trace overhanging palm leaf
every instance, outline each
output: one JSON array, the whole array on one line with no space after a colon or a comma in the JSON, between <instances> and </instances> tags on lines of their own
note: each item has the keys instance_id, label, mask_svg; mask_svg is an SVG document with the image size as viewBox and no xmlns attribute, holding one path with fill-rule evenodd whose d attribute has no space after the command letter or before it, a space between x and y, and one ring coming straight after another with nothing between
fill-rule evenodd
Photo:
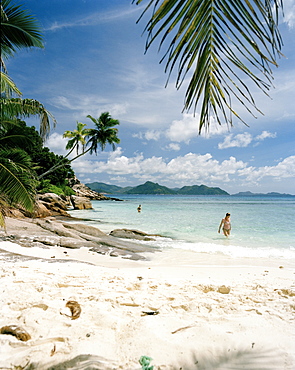
<instances>
[{"instance_id":1,"label":"overhanging palm leaf","mask_svg":"<svg viewBox=\"0 0 295 370\"><path fill-rule=\"evenodd\" d=\"M232 115L245 122L232 106L237 102L241 104L253 115L253 110L260 112L248 87L249 82L258 87L267 95L272 83L272 76L271 65L277 66L276 60L280 53L282 43L278 28L278 12L282 4L282 0L251 0L150 0L143 14L152 8L152 14L145 29L148 34L146 46L146 51L161 33L160 49L165 41L170 43L161 61L167 60L165 70L168 74L168 79L178 62L176 88L180 88L189 71L193 71L185 96L184 110L189 110L193 107L194 113L201 104L200 114L199 133L203 127L208 130L212 114L221 125L223 119L228 125L232 125ZM142 0L132 0L139 4Z\"/></svg>"},{"instance_id":2,"label":"overhanging palm leaf","mask_svg":"<svg viewBox=\"0 0 295 370\"><path fill-rule=\"evenodd\" d=\"M48 136L50 129L50 122L49 118L51 118L55 127L56 121L52 114L48 111L45 108L41 103L36 100L32 99L10 98L0 98L1 121L16 118L25 118L35 115L39 116L40 120L40 136L44 139Z\"/></svg>"},{"instance_id":3,"label":"overhanging palm leaf","mask_svg":"<svg viewBox=\"0 0 295 370\"><path fill-rule=\"evenodd\" d=\"M42 37L39 24L35 18L26 10L21 5L11 4L11 0L1 0L1 66L5 69L5 65L4 60L13 55L17 49L35 47L43 48Z\"/></svg>"}]
</instances>

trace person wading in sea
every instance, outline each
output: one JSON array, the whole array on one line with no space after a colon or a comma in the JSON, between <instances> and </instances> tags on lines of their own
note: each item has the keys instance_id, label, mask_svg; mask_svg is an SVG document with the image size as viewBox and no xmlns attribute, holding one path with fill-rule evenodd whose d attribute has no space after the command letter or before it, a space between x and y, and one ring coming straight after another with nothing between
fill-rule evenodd
<instances>
[{"instance_id":1,"label":"person wading in sea","mask_svg":"<svg viewBox=\"0 0 295 370\"><path fill-rule=\"evenodd\" d=\"M226 213L225 219L224 217L221 221L221 222L219 226L218 233L220 233L220 230L222 226L223 228L223 232L226 237L228 237L230 235L231 227L230 217L230 213Z\"/></svg>"}]
</instances>

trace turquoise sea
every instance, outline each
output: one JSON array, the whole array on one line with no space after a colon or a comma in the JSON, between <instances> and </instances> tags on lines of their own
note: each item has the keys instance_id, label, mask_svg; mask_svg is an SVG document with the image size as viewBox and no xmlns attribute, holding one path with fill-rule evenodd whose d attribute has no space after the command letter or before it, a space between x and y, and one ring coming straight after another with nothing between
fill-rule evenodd
<instances>
[{"instance_id":1,"label":"turquoise sea","mask_svg":"<svg viewBox=\"0 0 295 370\"><path fill-rule=\"evenodd\" d=\"M148 195L117 195L109 195L124 201L92 201L93 210L69 211L72 216L87 219L86 223L97 227L107 233L114 229L121 228L135 229L163 236L150 244L163 248L179 248L193 250L198 252L223 254L233 257L265 258L269 257L281 259L295 260L295 197L284 197L256 196L245 197L231 196L194 196ZM229 238L225 238L222 233L218 234L219 223L227 211L231 213L232 233ZM139 204L143 207L141 213L136 212Z\"/></svg>"}]
</instances>

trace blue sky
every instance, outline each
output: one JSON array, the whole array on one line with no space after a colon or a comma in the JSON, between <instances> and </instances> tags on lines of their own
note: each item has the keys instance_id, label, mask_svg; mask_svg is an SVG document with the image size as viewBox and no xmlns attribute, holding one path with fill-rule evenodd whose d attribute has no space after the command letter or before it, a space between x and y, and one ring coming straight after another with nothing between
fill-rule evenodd
<instances>
[{"instance_id":1,"label":"blue sky","mask_svg":"<svg viewBox=\"0 0 295 370\"><path fill-rule=\"evenodd\" d=\"M89 114L97 118L102 112L109 111L112 117L120 121L119 135L121 142L114 152L109 148L97 155L87 155L72 163L77 176L84 183L97 181L122 186L135 186L150 180L169 187L180 187L186 185L198 185L217 186L232 194L240 191L265 192L274 191L295 194L295 137L294 133L295 109L295 0L284 0L285 18L281 20L280 28L284 43L282 51L285 56L279 60L279 68L274 69L274 87L269 98L256 89L253 93L258 106L265 113L254 118L239 109L249 128L236 120L233 128L212 126L209 134L198 135L198 112L182 113L186 85L177 91L173 75L165 89L167 76L164 72L164 65L158 63L162 55L158 52L156 43L145 55L146 35L141 36L146 22L136 23L144 7L132 5L130 0L21 0L20 2L35 15L43 28L45 50L20 51L7 64L8 71L25 98L33 98L41 101L55 117L58 123L45 144L58 154L65 154L66 141L62 137L63 131L76 129L76 121L86 123L90 129L92 121L85 117ZM38 127L37 119L29 119L27 123Z\"/></svg>"}]
</instances>

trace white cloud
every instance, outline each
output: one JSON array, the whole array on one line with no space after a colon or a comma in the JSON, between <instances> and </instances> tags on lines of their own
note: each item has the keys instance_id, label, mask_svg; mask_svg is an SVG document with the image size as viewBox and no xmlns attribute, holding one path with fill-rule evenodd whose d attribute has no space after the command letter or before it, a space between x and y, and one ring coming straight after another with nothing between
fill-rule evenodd
<instances>
[{"instance_id":1,"label":"white cloud","mask_svg":"<svg viewBox=\"0 0 295 370\"><path fill-rule=\"evenodd\" d=\"M149 130L145 132L145 136L146 140L153 140L158 141L160 139L161 133L160 131L154 130Z\"/></svg>"},{"instance_id":2,"label":"white cloud","mask_svg":"<svg viewBox=\"0 0 295 370\"><path fill-rule=\"evenodd\" d=\"M253 139L251 134L247 133L242 133L244 134L238 134L235 136L233 136L233 134L226 136L223 142L218 144L218 148L220 149L224 149L234 147L246 147L251 143Z\"/></svg>"},{"instance_id":3,"label":"white cloud","mask_svg":"<svg viewBox=\"0 0 295 370\"><path fill-rule=\"evenodd\" d=\"M223 149L235 147L247 147L254 141L259 142L264 140L267 138L276 138L276 133L272 133L267 131L263 131L261 134L254 137L249 133L245 132L244 133L235 135L231 134L225 137L223 142L218 144L218 149Z\"/></svg>"},{"instance_id":4,"label":"white cloud","mask_svg":"<svg viewBox=\"0 0 295 370\"><path fill-rule=\"evenodd\" d=\"M66 109L74 112L78 112L79 116L85 118L89 114L95 117L99 117L101 113L107 111L111 113L112 117L116 118L116 116L121 115L126 113L128 107L128 103L111 103L105 98L101 96L88 94L89 95L82 95L77 96L73 95L69 96L57 96L51 99L50 102L53 106L62 110Z\"/></svg>"},{"instance_id":5,"label":"white cloud","mask_svg":"<svg viewBox=\"0 0 295 370\"><path fill-rule=\"evenodd\" d=\"M169 143L171 144L167 145L165 149L168 150L175 151L179 151L181 148L179 144L177 143Z\"/></svg>"},{"instance_id":6,"label":"white cloud","mask_svg":"<svg viewBox=\"0 0 295 370\"><path fill-rule=\"evenodd\" d=\"M262 131L262 133L261 134L256 136L253 140L262 141L267 138L276 138L277 134L276 133L272 133L267 131Z\"/></svg>"},{"instance_id":7,"label":"white cloud","mask_svg":"<svg viewBox=\"0 0 295 370\"><path fill-rule=\"evenodd\" d=\"M144 158L143 154L137 154L133 157L129 158L123 155L121 149L110 153L106 162L100 161L91 161L83 159L78 160L72 164L77 176L91 174L107 173L112 176L126 176L131 175L134 179L158 181L182 184L194 184L202 182L215 182L219 181L226 182L230 181L230 175L236 174L239 169L242 169L247 165L241 161L238 161L233 157L221 162L212 158L212 155L208 153L204 155L189 153L183 156L179 156L169 161L165 161L162 157L156 157Z\"/></svg>"},{"instance_id":8,"label":"white cloud","mask_svg":"<svg viewBox=\"0 0 295 370\"><path fill-rule=\"evenodd\" d=\"M234 182L235 186L258 185L264 180L271 178L270 181L277 182L282 181L282 179L295 179L295 156L291 156L282 160L274 166L266 166L258 167L250 166L245 162L238 160L232 156L222 161L213 158L210 153L202 154L189 153L183 156L178 156L171 160L166 160L162 157L153 157L145 158L142 153L138 153L132 157L124 156L120 147L114 152L108 153L107 161L81 159L72 163L74 169L79 179L80 178L92 176L93 181L98 174L108 175L110 179L124 179L125 183L133 184L147 181L148 180L161 183L168 186L181 186L191 184L204 184L222 187L226 184L230 188Z\"/></svg>"},{"instance_id":9,"label":"white cloud","mask_svg":"<svg viewBox=\"0 0 295 370\"><path fill-rule=\"evenodd\" d=\"M275 166L265 166L258 168L251 167L239 170L239 176L245 176L246 180L250 182L254 183L261 180L266 177L270 177L277 181L281 181L283 179L295 177L295 156L291 156L284 159Z\"/></svg>"},{"instance_id":10,"label":"white cloud","mask_svg":"<svg viewBox=\"0 0 295 370\"><path fill-rule=\"evenodd\" d=\"M284 0L284 22L287 23L287 24L289 28L293 28L295 24L295 0Z\"/></svg>"},{"instance_id":11,"label":"white cloud","mask_svg":"<svg viewBox=\"0 0 295 370\"><path fill-rule=\"evenodd\" d=\"M67 150L65 148L68 141L68 139L64 138L63 137L63 136L57 133L53 133L53 135L52 133L46 141L45 144L46 148L47 147L52 151L57 154L61 155L65 155L67 152Z\"/></svg>"},{"instance_id":12,"label":"white cloud","mask_svg":"<svg viewBox=\"0 0 295 370\"><path fill-rule=\"evenodd\" d=\"M183 118L180 120L174 120L171 125L169 129L166 131L166 135L171 141L180 142L184 142L189 143L189 142L191 138L199 136L199 116L195 116L195 118L192 114L186 114L188 113L183 114Z\"/></svg>"},{"instance_id":13,"label":"white cloud","mask_svg":"<svg viewBox=\"0 0 295 370\"><path fill-rule=\"evenodd\" d=\"M181 120L174 120L169 128L166 132L166 137L172 141L179 142L184 142L188 144L192 138L201 136L202 137L208 138L214 135L218 135L223 134L229 130L226 125L221 126L217 124L217 122L211 117L209 132L204 128L202 128L200 135L199 132L200 115L196 113L195 115L190 113L184 113Z\"/></svg>"},{"instance_id":14,"label":"white cloud","mask_svg":"<svg viewBox=\"0 0 295 370\"><path fill-rule=\"evenodd\" d=\"M88 16L82 16L78 19L61 22L56 21L52 23L49 27L45 28L44 31L56 31L60 29L67 28L78 27L93 26L108 22L117 21L118 19L128 17L139 11L143 9L143 7L131 6L125 9L117 9L113 11L95 12Z\"/></svg>"}]
</instances>

